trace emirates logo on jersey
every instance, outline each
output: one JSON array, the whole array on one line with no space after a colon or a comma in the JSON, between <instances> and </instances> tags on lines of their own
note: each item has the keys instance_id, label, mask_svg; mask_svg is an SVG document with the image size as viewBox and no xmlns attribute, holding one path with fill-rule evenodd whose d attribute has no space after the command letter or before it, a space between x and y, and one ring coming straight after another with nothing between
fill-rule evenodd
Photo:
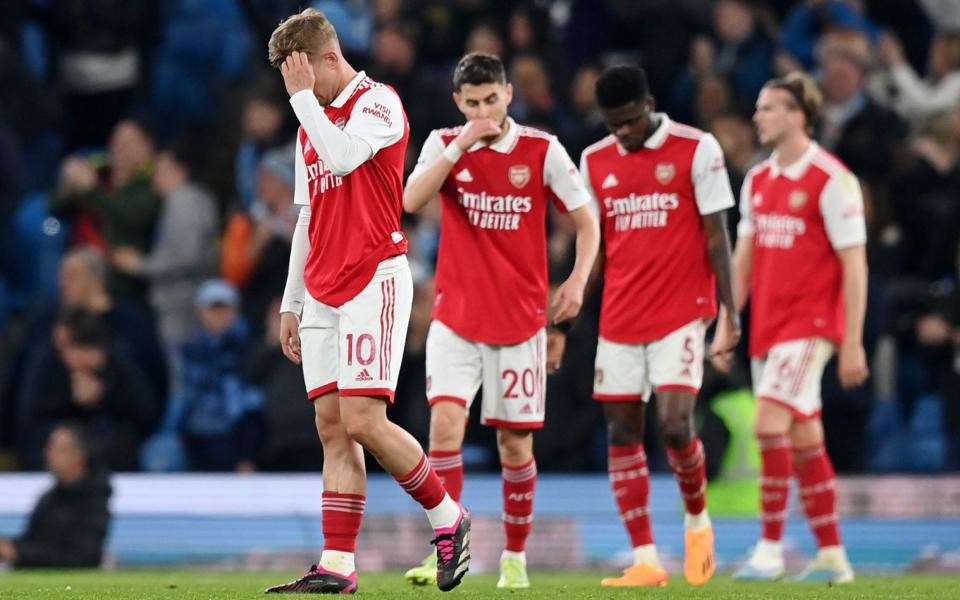
<instances>
[{"instance_id":1,"label":"emirates logo on jersey","mask_svg":"<svg viewBox=\"0 0 960 600\"><path fill-rule=\"evenodd\" d=\"M676 165L673 163L658 163L655 168L655 177L660 184L665 185L672 181L676 173Z\"/></svg>"},{"instance_id":2,"label":"emirates logo on jersey","mask_svg":"<svg viewBox=\"0 0 960 600\"><path fill-rule=\"evenodd\" d=\"M791 210L797 211L805 205L808 199L807 193L803 190L795 190L788 196L788 203Z\"/></svg>"},{"instance_id":3,"label":"emirates logo on jersey","mask_svg":"<svg viewBox=\"0 0 960 600\"><path fill-rule=\"evenodd\" d=\"M531 171L529 165L514 165L509 168L508 173L508 178L511 184L518 188L522 188L529 183L531 176Z\"/></svg>"}]
</instances>

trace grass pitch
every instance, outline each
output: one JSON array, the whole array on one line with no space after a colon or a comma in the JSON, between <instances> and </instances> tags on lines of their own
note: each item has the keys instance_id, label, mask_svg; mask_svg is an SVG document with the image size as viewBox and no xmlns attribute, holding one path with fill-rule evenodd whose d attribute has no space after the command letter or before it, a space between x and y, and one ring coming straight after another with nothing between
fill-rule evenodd
<instances>
[{"instance_id":1,"label":"grass pitch","mask_svg":"<svg viewBox=\"0 0 960 600\"><path fill-rule=\"evenodd\" d=\"M468 576L460 587L447 595L434 588L413 588L406 584L399 573L365 574L361 577L359 596L363 598L437 599L467 599L556 600L649 598L666 599L680 598L729 599L921 599L960 598L960 577L906 576L882 577L860 577L855 584L829 587L822 584L800 584L792 583L758 584L733 583L728 577L717 577L704 588L691 588L679 577L672 578L668 587L652 589L605 589L598 587L601 574L589 573L531 573L533 587L528 590L509 591L495 589L496 577L492 575ZM274 598L263 594L263 588L300 576L294 573L223 573L166 571L77 572L45 571L0 574L0 599L9 600L55 598L73 600L153 599L172 600L233 600Z\"/></svg>"}]
</instances>

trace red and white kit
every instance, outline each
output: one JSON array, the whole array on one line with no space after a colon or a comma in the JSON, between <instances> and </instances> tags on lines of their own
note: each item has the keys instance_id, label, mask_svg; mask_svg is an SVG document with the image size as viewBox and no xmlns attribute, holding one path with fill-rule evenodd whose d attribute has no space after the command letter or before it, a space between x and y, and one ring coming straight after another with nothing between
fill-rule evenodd
<instances>
[{"instance_id":1,"label":"red and white kit","mask_svg":"<svg viewBox=\"0 0 960 600\"><path fill-rule=\"evenodd\" d=\"M664 113L653 114L662 121L640 150L628 153L612 134L584 150L580 169L597 202L605 248L604 286L593 398L604 401L647 400L652 390L682 389L696 393L702 384L705 321L716 315L715 279L707 251L702 216L728 209L735 205L719 143L711 134L671 121Z\"/></svg>"},{"instance_id":2,"label":"red and white kit","mask_svg":"<svg viewBox=\"0 0 960 600\"><path fill-rule=\"evenodd\" d=\"M297 139L295 203L304 206L291 254L291 266L281 311L301 314L300 333L305 381L310 399L338 389L341 396L370 395L385 397L392 402L401 362L412 300L412 282L406 258L407 243L401 231L403 168L409 128L401 101L392 89L369 78L361 71L329 106L321 107L310 89L293 95L290 101L301 124ZM337 127L347 134L345 147L329 148L334 136L324 135L325 128Z\"/></svg>"},{"instance_id":3,"label":"red and white kit","mask_svg":"<svg viewBox=\"0 0 960 600\"><path fill-rule=\"evenodd\" d=\"M752 236L753 250L751 273L751 334L750 345L755 392L758 397L786 405L801 419L819 415L821 405L820 386L824 366L842 340L845 325L842 270L836 251L867 243L862 194L857 178L834 156L812 142L809 149L794 163L783 169L778 167L776 153L747 174L741 194L738 238Z\"/></svg>"},{"instance_id":4,"label":"red and white kit","mask_svg":"<svg viewBox=\"0 0 960 600\"><path fill-rule=\"evenodd\" d=\"M519 124L508 118L506 135L492 146L477 142L456 162L440 191L442 214L433 321L427 340L427 392L430 403L448 399L468 406L483 383L483 423L496 426L534 428L543 427L546 366L546 306L548 289L546 225L548 202L556 197L568 212L589 204L589 198L575 166L555 136ZM433 164L462 128L434 130L426 140L411 180Z\"/></svg>"}]
</instances>

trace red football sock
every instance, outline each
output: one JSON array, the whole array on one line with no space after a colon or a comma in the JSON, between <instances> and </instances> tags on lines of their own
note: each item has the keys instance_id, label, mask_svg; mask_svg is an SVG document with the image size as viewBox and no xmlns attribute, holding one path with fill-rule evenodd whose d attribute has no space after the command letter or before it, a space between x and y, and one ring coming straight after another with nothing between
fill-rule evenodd
<instances>
[{"instance_id":1,"label":"red football sock","mask_svg":"<svg viewBox=\"0 0 960 600\"><path fill-rule=\"evenodd\" d=\"M537 472L535 459L532 458L527 464L516 467L502 464L504 511L502 516L504 525L506 540L506 550L514 552L523 552L532 529L534 497Z\"/></svg>"},{"instance_id":2,"label":"red football sock","mask_svg":"<svg viewBox=\"0 0 960 600\"><path fill-rule=\"evenodd\" d=\"M325 491L322 495L322 528L324 540L323 549L354 553L365 507L365 495L347 494Z\"/></svg>"},{"instance_id":3,"label":"red football sock","mask_svg":"<svg viewBox=\"0 0 960 600\"><path fill-rule=\"evenodd\" d=\"M703 446L699 438L695 437L686 448L679 450L667 448L668 459L677 480L685 505L686 512L691 515L698 515L706 508L706 466Z\"/></svg>"},{"instance_id":4,"label":"red football sock","mask_svg":"<svg viewBox=\"0 0 960 600\"><path fill-rule=\"evenodd\" d=\"M455 502L459 502L461 498L464 480L464 471L461 450L453 451L431 450L429 453L430 462L440 479L447 492Z\"/></svg>"},{"instance_id":5,"label":"red football sock","mask_svg":"<svg viewBox=\"0 0 960 600\"><path fill-rule=\"evenodd\" d=\"M438 476L425 455L423 455L415 468L407 474L399 478L395 478L404 490L425 509L429 510L439 505L446 495L446 491Z\"/></svg>"},{"instance_id":6,"label":"red football sock","mask_svg":"<svg viewBox=\"0 0 960 600\"><path fill-rule=\"evenodd\" d=\"M762 459L761 500L763 539L774 541L781 541L787 516L790 482L793 472L793 457L788 436L784 435L758 436Z\"/></svg>"},{"instance_id":7,"label":"red football sock","mask_svg":"<svg viewBox=\"0 0 960 600\"><path fill-rule=\"evenodd\" d=\"M830 460L822 443L814 447L794 450L794 458L800 489L800 494L808 521L820 548L841 545L837 507L836 476Z\"/></svg>"},{"instance_id":8,"label":"red football sock","mask_svg":"<svg viewBox=\"0 0 960 600\"><path fill-rule=\"evenodd\" d=\"M621 518L628 532L633 548L654 543L648 505L650 485L646 455L642 444L628 446L608 446L608 472L614 497L617 503Z\"/></svg>"}]
</instances>

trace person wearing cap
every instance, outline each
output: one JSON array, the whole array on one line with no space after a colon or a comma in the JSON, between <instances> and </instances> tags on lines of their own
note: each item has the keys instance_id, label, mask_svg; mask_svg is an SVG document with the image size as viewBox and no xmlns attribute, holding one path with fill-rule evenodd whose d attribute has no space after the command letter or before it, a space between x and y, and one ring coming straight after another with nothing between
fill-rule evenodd
<instances>
[{"instance_id":1,"label":"person wearing cap","mask_svg":"<svg viewBox=\"0 0 960 600\"><path fill-rule=\"evenodd\" d=\"M196 308L200 326L193 336L180 350L181 373L158 436L177 435L189 469L204 471L230 471L247 472L255 469L255 460L263 439L262 392L248 381L244 370L253 345L247 324L240 316L240 295L233 285L222 279L214 279L203 282L196 295Z\"/></svg>"}]
</instances>

